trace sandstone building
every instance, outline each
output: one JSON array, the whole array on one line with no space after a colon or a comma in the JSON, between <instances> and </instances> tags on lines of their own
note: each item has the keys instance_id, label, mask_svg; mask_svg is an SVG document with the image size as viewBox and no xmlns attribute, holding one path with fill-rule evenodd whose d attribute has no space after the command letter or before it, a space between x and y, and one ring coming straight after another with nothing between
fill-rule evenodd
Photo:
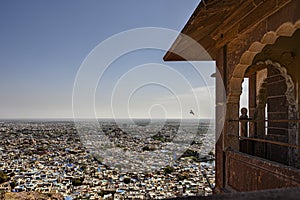
<instances>
[{"instance_id":1,"label":"sandstone building","mask_svg":"<svg viewBox=\"0 0 300 200\"><path fill-rule=\"evenodd\" d=\"M217 70L216 77L216 121L217 125L216 132L216 185L215 192L240 192L292 187L300 187L299 103L300 93L299 89L300 69L300 0L202 0L181 32L192 38L208 52L209 56L195 50L194 45L183 36L179 36L164 57L164 61L178 61L182 60L195 61L212 59L216 61ZM250 119L239 119L241 109L239 105L243 81L248 79L248 114ZM242 130L243 123L248 126Z\"/></svg>"}]
</instances>

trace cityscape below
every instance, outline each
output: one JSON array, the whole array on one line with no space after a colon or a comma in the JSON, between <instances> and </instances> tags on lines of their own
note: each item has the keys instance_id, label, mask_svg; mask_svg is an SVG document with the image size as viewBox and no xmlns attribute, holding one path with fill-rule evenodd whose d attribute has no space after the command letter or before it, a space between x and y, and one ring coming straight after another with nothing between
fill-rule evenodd
<instances>
[{"instance_id":1,"label":"cityscape below","mask_svg":"<svg viewBox=\"0 0 300 200\"><path fill-rule=\"evenodd\" d=\"M56 120L0 120L0 189L2 197L9 199L10 194L14 198L23 192L36 192L40 194L55 195L59 198L68 200L76 199L157 199L201 195L210 195L214 186L215 171L214 166L214 146L215 142L214 125L208 120L202 120L198 122L191 120L182 121L174 119L170 119L165 121L157 120L136 119L132 121L124 120L99 119L96 126L88 130L90 120Z\"/></svg>"}]
</instances>

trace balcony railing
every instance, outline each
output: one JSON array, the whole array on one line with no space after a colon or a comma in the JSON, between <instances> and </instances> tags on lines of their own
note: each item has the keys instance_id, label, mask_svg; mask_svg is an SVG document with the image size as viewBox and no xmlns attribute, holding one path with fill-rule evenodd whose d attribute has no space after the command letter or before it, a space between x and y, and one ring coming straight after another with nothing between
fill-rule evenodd
<instances>
[{"instance_id":1,"label":"balcony railing","mask_svg":"<svg viewBox=\"0 0 300 200\"><path fill-rule=\"evenodd\" d=\"M237 120L229 120L229 122L234 122L239 123L239 134L230 135L239 138L240 148L241 152L279 162L287 165L300 167L300 162L296 160L298 160L297 155L300 148L296 135L298 135L299 131L297 126L293 126L297 128L292 130L283 125L282 129L287 131L287 134L276 134L272 133L272 129L274 129L274 127L269 128L266 123L279 123L279 127L275 127L278 129L280 128L280 123L299 123L300 121L299 119L265 119L261 120L247 119L239 119ZM256 129L257 126L252 126L250 135L248 132L248 125L251 123L263 125L259 128L261 129ZM290 130L294 131L294 140L289 134ZM286 139L277 139L281 137ZM285 155L290 158L285 158L284 154ZM294 164L298 162L299 164ZM263 131L268 130L265 132Z\"/></svg>"},{"instance_id":2,"label":"balcony railing","mask_svg":"<svg viewBox=\"0 0 300 200\"><path fill-rule=\"evenodd\" d=\"M239 122L240 124L240 134L235 136L237 137L241 140L247 140L261 142L273 144L289 147L296 148L300 149L300 146L282 142L280 142L272 140L257 138L255 136L253 137L248 137L248 130L247 128L243 128L243 126L247 125L250 121L250 123L265 122L279 122L277 123L284 122L300 122L300 120L298 119L283 119L267 120L262 120L244 119L240 119L238 120L229 120L229 122Z\"/></svg>"}]
</instances>

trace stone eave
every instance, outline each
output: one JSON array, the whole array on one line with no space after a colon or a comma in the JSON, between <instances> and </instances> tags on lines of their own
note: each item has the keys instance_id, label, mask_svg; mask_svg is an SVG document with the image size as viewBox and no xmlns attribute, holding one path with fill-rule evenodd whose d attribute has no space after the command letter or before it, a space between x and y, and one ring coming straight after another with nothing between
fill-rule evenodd
<instances>
[{"instance_id":1,"label":"stone eave","mask_svg":"<svg viewBox=\"0 0 300 200\"><path fill-rule=\"evenodd\" d=\"M244 1L230 0L221 1L219 0L202 0L184 27L181 33L190 37L199 43L210 55L215 60L217 50L236 37L246 31L251 27L257 24L291 1L292 0L283 0L279 1L271 0L242 0ZM163 59L166 61L182 61L186 60L193 61L198 61L203 60L196 55L198 54L192 53L193 49L186 45L185 41L179 36L172 45L169 50L165 55ZM185 58L183 58L177 54L184 55Z\"/></svg>"}]
</instances>

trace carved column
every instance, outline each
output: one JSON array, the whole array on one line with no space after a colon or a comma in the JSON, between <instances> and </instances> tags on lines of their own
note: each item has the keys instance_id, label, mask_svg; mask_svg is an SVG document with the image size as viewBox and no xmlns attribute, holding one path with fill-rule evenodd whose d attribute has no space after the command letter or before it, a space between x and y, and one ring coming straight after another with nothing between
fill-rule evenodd
<instances>
[{"instance_id":1,"label":"carved column","mask_svg":"<svg viewBox=\"0 0 300 200\"><path fill-rule=\"evenodd\" d=\"M238 140L239 132L239 125L238 121L239 117L239 101L240 93L237 93L229 95L230 98L228 99L226 109L226 122L224 140L224 149L231 148L237 151L239 151L239 138Z\"/></svg>"}]
</instances>

